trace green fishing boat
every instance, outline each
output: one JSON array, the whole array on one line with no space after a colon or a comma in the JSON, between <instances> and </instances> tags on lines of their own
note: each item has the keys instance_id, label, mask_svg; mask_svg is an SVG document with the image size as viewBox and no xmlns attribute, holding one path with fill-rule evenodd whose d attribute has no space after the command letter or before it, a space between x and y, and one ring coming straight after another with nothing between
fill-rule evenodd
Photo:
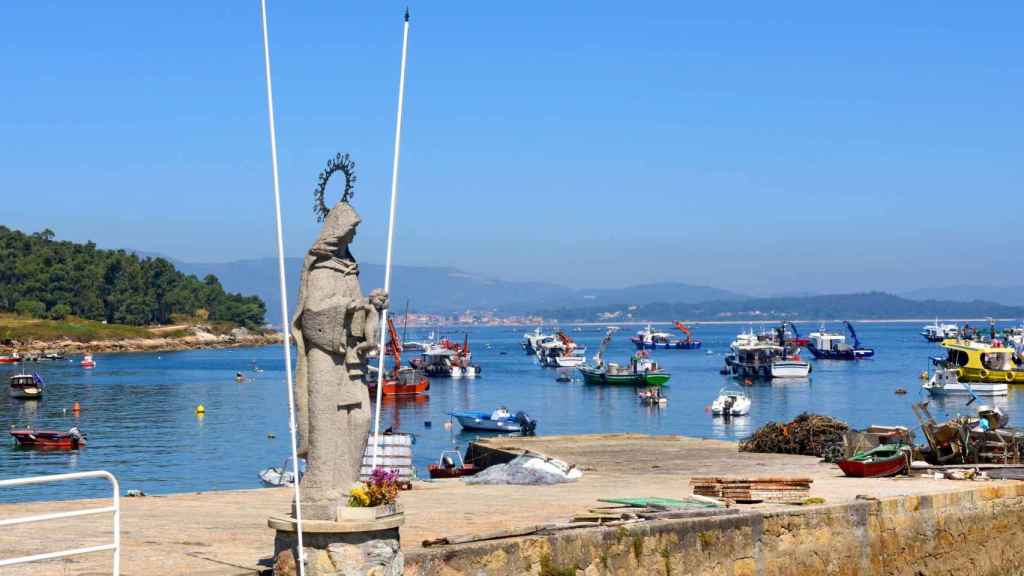
<instances>
[{"instance_id":1,"label":"green fishing boat","mask_svg":"<svg viewBox=\"0 0 1024 576\"><path fill-rule=\"evenodd\" d=\"M628 365L622 365L604 362L603 355L617 327L610 327L600 346L592 364L578 366L577 370L582 374L585 384L618 385L624 385L638 387L663 386L670 380L671 375L660 368L657 363L652 360L646 351L640 351L633 355Z\"/></svg>"}]
</instances>

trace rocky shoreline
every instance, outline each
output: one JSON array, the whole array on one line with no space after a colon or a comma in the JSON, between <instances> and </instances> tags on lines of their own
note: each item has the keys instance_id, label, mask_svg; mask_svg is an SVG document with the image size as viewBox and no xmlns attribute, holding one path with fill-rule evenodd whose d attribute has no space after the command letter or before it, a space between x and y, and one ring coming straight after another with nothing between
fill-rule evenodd
<instances>
[{"instance_id":1,"label":"rocky shoreline","mask_svg":"<svg viewBox=\"0 0 1024 576\"><path fill-rule=\"evenodd\" d=\"M15 347L22 356L32 356L42 354L48 351L60 351L66 354L136 352L157 352L248 347L255 347L281 343L284 335L277 332L262 334L247 331L241 332L236 330L231 333L218 335L195 329L193 334L177 337L134 338L111 340L99 340L84 342L76 341L68 338L52 341L35 341L21 344Z\"/></svg>"}]
</instances>

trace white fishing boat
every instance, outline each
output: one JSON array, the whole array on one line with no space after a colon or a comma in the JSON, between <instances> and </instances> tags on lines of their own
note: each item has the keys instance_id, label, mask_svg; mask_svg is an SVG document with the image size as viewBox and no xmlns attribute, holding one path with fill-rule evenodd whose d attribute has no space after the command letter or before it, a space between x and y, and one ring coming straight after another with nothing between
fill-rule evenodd
<instances>
[{"instance_id":1,"label":"white fishing boat","mask_svg":"<svg viewBox=\"0 0 1024 576\"><path fill-rule=\"evenodd\" d=\"M12 398L23 399L36 399L41 397L43 393L43 379L37 374L23 374L14 375L10 377L9 393Z\"/></svg>"},{"instance_id":2,"label":"white fishing boat","mask_svg":"<svg viewBox=\"0 0 1024 576\"><path fill-rule=\"evenodd\" d=\"M548 334L543 334L541 328L537 327L533 332L525 333L523 336L522 346L527 354L536 354L539 345L542 341L554 339L554 335Z\"/></svg>"},{"instance_id":3,"label":"white fishing boat","mask_svg":"<svg viewBox=\"0 0 1024 576\"><path fill-rule=\"evenodd\" d=\"M940 324L937 318L933 324L924 326L920 333L924 338L930 342L940 342L947 339L957 338L959 334L959 327L955 324L941 324Z\"/></svg>"},{"instance_id":4,"label":"white fishing boat","mask_svg":"<svg viewBox=\"0 0 1024 576\"><path fill-rule=\"evenodd\" d=\"M540 365L548 367L575 367L585 362L585 348L580 348L572 338L561 330L552 337L544 337L538 344L536 354Z\"/></svg>"},{"instance_id":5,"label":"white fishing boat","mask_svg":"<svg viewBox=\"0 0 1024 576\"><path fill-rule=\"evenodd\" d=\"M798 356L791 356L787 358L780 358L772 361L771 366L771 374L772 378L805 378L811 373L811 366L809 362L804 361Z\"/></svg>"},{"instance_id":6,"label":"white fishing boat","mask_svg":"<svg viewBox=\"0 0 1024 576\"><path fill-rule=\"evenodd\" d=\"M263 484L271 487L294 486L294 468L292 465L292 460L289 456L281 467L272 467L258 471L258 476ZM299 463L299 470L300 478L305 474L305 460L300 458Z\"/></svg>"},{"instance_id":7,"label":"white fishing boat","mask_svg":"<svg viewBox=\"0 0 1024 576\"><path fill-rule=\"evenodd\" d=\"M921 387L931 395L936 396L960 395L967 396L1007 396L1009 387L1006 382L961 382L958 377L958 370L956 366L951 367L945 366L945 358L933 358L935 368L930 378Z\"/></svg>"},{"instance_id":8,"label":"white fishing boat","mask_svg":"<svg viewBox=\"0 0 1024 576\"><path fill-rule=\"evenodd\" d=\"M737 390L732 390L723 388L716 399L711 406L711 411L713 415L720 416L743 416L749 413L751 406L751 402L748 396L742 392Z\"/></svg>"}]
</instances>

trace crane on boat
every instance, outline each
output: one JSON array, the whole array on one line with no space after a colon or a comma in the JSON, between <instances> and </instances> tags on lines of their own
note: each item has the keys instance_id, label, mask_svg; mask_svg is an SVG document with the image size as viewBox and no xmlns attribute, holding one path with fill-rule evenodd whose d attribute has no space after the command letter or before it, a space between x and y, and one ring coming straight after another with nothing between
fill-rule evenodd
<instances>
[{"instance_id":1,"label":"crane on boat","mask_svg":"<svg viewBox=\"0 0 1024 576\"><path fill-rule=\"evenodd\" d=\"M599 367L603 366L603 354L607 349L612 339L613 335L618 329L619 327L611 326L602 340L594 357L595 364Z\"/></svg>"}]
</instances>

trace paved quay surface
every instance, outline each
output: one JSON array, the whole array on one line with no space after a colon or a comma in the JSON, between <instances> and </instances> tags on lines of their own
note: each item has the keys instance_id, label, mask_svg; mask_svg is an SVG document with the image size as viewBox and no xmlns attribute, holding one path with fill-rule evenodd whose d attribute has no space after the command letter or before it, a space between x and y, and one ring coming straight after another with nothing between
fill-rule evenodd
<instances>
[{"instance_id":1,"label":"paved quay surface","mask_svg":"<svg viewBox=\"0 0 1024 576\"><path fill-rule=\"evenodd\" d=\"M689 477L715 475L764 476L806 476L814 479L810 495L824 498L827 503L841 503L865 494L875 498L974 489L979 483L918 478L846 479L835 465L821 463L815 457L740 453L734 443L683 437L616 434L602 435L492 439L489 445L525 448L577 464L585 473L578 482L551 486L468 486L457 480L415 483L414 489L400 494L407 520L402 532L403 547L412 549L425 539L567 521L573 514L599 505L597 498L652 496L678 498L690 495ZM200 576L254 575L268 569L275 533L267 527L267 517L289 512L292 489L280 488L225 492L194 493L122 499L122 575L194 574ZM110 537L110 515L14 526L0 532L0 559L65 548L101 544ZM103 553L0 569L3 575L61 576L110 574L110 554ZM109 500L0 504L0 519L101 505ZM739 507L754 510L794 507L760 504Z\"/></svg>"}]
</instances>

